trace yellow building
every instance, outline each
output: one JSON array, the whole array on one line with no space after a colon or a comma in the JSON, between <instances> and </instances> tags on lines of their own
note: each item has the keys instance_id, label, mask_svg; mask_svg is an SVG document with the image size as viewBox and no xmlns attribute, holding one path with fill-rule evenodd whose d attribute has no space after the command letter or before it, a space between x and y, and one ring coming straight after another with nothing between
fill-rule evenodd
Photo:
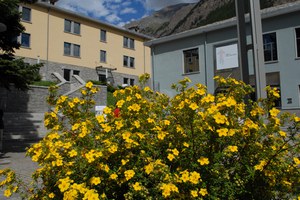
<instances>
[{"instance_id":1,"label":"yellow building","mask_svg":"<svg viewBox=\"0 0 300 200\"><path fill-rule=\"evenodd\" d=\"M40 72L44 79L51 80L53 72L60 74L65 80L69 81L73 74L78 75L84 80L93 80L108 81L115 85L120 85L125 84L132 85L136 83L138 76L144 73L151 73L151 61L150 48L144 46L144 42L150 40L150 37L112 25L63 9L51 4L39 2L34 4L21 4L19 8L22 15L22 23L26 29L19 38L22 47L16 51L16 56L24 57L26 62L33 63L45 63Z\"/></svg>"}]
</instances>

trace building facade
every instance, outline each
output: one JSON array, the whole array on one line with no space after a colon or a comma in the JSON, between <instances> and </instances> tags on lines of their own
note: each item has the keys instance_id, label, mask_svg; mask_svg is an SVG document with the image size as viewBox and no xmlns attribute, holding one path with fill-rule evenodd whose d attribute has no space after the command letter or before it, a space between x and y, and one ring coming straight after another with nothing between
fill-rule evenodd
<instances>
[{"instance_id":1,"label":"building facade","mask_svg":"<svg viewBox=\"0 0 300 200\"><path fill-rule=\"evenodd\" d=\"M141 34L123 29L94 19L89 17L65 10L49 3L40 2L33 4L21 4L19 7L22 17L21 21L26 29L18 39L21 44L21 48L17 50L15 55L19 57L24 57L26 62L33 63L43 63L40 73L45 80L51 80L53 77L53 72L60 74L66 81L70 81L72 75L78 75L84 80L98 80L116 85L121 85L125 84L130 85L137 83L138 76L144 73L151 73L150 54L150 48L145 46L144 42L149 40L149 37Z\"/></svg>"},{"instance_id":2,"label":"building facade","mask_svg":"<svg viewBox=\"0 0 300 200\"><path fill-rule=\"evenodd\" d=\"M237 23L236 18L233 18L177 34L149 41L144 44L151 47L152 61L152 72L153 86L158 90L171 96L177 93L171 89L171 84L177 82L185 77L189 77L193 83L200 83L206 85L209 93L215 93L217 86L213 78L216 75L241 79L241 72L238 62L238 54ZM300 5L300 1L262 10L262 25L265 68L266 74L266 84L280 89L281 95L281 99L276 105L282 109L300 109ZM248 52L249 63L250 84L255 87L255 79L252 54L251 48ZM248 16L246 25L247 43L251 45L251 29Z\"/></svg>"}]
</instances>

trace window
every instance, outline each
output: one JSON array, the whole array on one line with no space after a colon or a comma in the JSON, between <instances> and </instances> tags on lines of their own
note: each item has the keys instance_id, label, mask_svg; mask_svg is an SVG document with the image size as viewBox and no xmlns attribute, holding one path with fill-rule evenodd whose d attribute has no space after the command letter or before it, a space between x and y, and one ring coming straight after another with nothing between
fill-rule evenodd
<instances>
[{"instance_id":1,"label":"window","mask_svg":"<svg viewBox=\"0 0 300 200\"><path fill-rule=\"evenodd\" d=\"M71 77L71 75L78 75L79 76L80 75L80 71L78 70L64 69L63 73L65 73L63 75L65 80L68 81L70 81Z\"/></svg>"},{"instance_id":2,"label":"window","mask_svg":"<svg viewBox=\"0 0 300 200\"><path fill-rule=\"evenodd\" d=\"M100 52L100 62L106 62L106 51L102 50Z\"/></svg>"},{"instance_id":3,"label":"window","mask_svg":"<svg viewBox=\"0 0 300 200\"><path fill-rule=\"evenodd\" d=\"M64 78L66 81L70 81L71 71L70 69L64 69Z\"/></svg>"},{"instance_id":4,"label":"window","mask_svg":"<svg viewBox=\"0 0 300 200\"><path fill-rule=\"evenodd\" d=\"M107 82L106 75L102 74L99 74L99 81L102 83L106 83Z\"/></svg>"},{"instance_id":5,"label":"window","mask_svg":"<svg viewBox=\"0 0 300 200\"><path fill-rule=\"evenodd\" d=\"M263 37L264 56L264 58L265 62L272 61L277 61L278 59L277 50L276 33L271 33L267 34L264 34Z\"/></svg>"},{"instance_id":6,"label":"window","mask_svg":"<svg viewBox=\"0 0 300 200\"><path fill-rule=\"evenodd\" d=\"M128 78L123 78L123 84L129 85L133 86L135 81L134 79Z\"/></svg>"},{"instance_id":7,"label":"window","mask_svg":"<svg viewBox=\"0 0 300 200\"><path fill-rule=\"evenodd\" d=\"M21 18L23 21L27 21L30 22L31 20L31 9L26 7L21 7L21 11L20 9L21 13Z\"/></svg>"},{"instance_id":8,"label":"window","mask_svg":"<svg viewBox=\"0 0 300 200\"><path fill-rule=\"evenodd\" d=\"M66 32L76 34L80 34L80 23L75 22L70 20L65 19L64 30Z\"/></svg>"},{"instance_id":9,"label":"window","mask_svg":"<svg viewBox=\"0 0 300 200\"><path fill-rule=\"evenodd\" d=\"M100 41L105 42L106 42L106 30L102 30L101 28L100 33Z\"/></svg>"},{"instance_id":10,"label":"window","mask_svg":"<svg viewBox=\"0 0 300 200\"><path fill-rule=\"evenodd\" d=\"M30 34L26 33L21 33L21 38L20 36L21 41L20 42L22 47L26 47L29 48L30 46Z\"/></svg>"},{"instance_id":11,"label":"window","mask_svg":"<svg viewBox=\"0 0 300 200\"><path fill-rule=\"evenodd\" d=\"M123 64L124 66L134 68L135 64L135 59L132 57L127 56L123 56Z\"/></svg>"},{"instance_id":12,"label":"window","mask_svg":"<svg viewBox=\"0 0 300 200\"><path fill-rule=\"evenodd\" d=\"M129 38L124 36L123 41L123 46L127 48L134 49L134 39Z\"/></svg>"},{"instance_id":13,"label":"window","mask_svg":"<svg viewBox=\"0 0 300 200\"><path fill-rule=\"evenodd\" d=\"M196 49L192 49L183 51L184 59L184 73L199 72L199 55L198 48L194 48Z\"/></svg>"},{"instance_id":14,"label":"window","mask_svg":"<svg viewBox=\"0 0 300 200\"><path fill-rule=\"evenodd\" d=\"M296 53L297 57L300 57L300 28L296 28L295 30L296 34Z\"/></svg>"},{"instance_id":15,"label":"window","mask_svg":"<svg viewBox=\"0 0 300 200\"><path fill-rule=\"evenodd\" d=\"M69 56L80 57L80 45L70 43L64 42L64 55Z\"/></svg>"}]
</instances>

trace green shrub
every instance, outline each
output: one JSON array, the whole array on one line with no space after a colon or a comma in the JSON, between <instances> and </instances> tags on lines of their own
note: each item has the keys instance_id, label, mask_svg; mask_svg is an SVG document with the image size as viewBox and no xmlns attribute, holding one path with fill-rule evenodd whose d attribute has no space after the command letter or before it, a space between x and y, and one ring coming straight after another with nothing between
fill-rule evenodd
<instances>
[{"instance_id":1,"label":"green shrub","mask_svg":"<svg viewBox=\"0 0 300 200\"><path fill-rule=\"evenodd\" d=\"M89 110L93 107L92 94L98 91L88 82L81 98L57 97L53 88L49 100L50 105L55 106L55 112L45 113L45 125L49 130L47 136L40 142L28 149L27 153L34 161L39 163L39 168L33 175L36 184L30 189L27 198L32 199L219 199L291 199L299 197L300 192L299 183L300 178L299 139L300 118L284 114L278 115L280 111L271 106L273 99L278 97L278 91L268 89L269 99L259 102L244 102L246 95L252 92L252 88L239 81L232 79L217 78L219 85L228 88L226 93L220 93L215 96L207 94L205 86L198 84L193 87L188 87L189 79L185 79L172 87L178 91L178 95L172 98L160 93L152 91L149 87L140 88L135 86L115 91L114 96L117 100L116 104L120 111L120 115L115 117L114 107L106 107L103 115L95 116ZM8 187L4 195L8 196L14 191L21 191L13 171L2 169L1 173L8 178L0 184ZM288 131L283 131L280 127L289 124ZM64 118L58 118L57 112L64 114ZM143 76L140 80L145 81L147 76Z\"/></svg>"}]
</instances>

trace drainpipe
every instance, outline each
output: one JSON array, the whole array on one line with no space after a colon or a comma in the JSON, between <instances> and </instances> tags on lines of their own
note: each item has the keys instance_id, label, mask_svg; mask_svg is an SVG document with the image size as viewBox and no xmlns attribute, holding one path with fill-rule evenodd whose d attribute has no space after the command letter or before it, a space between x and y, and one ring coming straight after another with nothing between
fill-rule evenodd
<instances>
[{"instance_id":1,"label":"drainpipe","mask_svg":"<svg viewBox=\"0 0 300 200\"><path fill-rule=\"evenodd\" d=\"M144 75L146 72L146 64L145 51L145 44L144 46L143 44L143 48L144 60ZM143 43L144 44L145 40L145 38Z\"/></svg>"},{"instance_id":2,"label":"drainpipe","mask_svg":"<svg viewBox=\"0 0 300 200\"><path fill-rule=\"evenodd\" d=\"M154 45L151 49L151 55L152 59L151 57L152 64L151 62L152 68L152 81L153 89L155 92L155 85L154 70L154 65L155 67L154 62L154 52L155 48Z\"/></svg>"},{"instance_id":3,"label":"drainpipe","mask_svg":"<svg viewBox=\"0 0 300 200\"><path fill-rule=\"evenodd\" d=\"M48 11L47 22L47 37L46 52L46 68L45 79L48 80L48 75L49 59L49 30L50 32L49 25L50 27L49 23L50 7L48 7Z\"/></svg>"},{"instance_id":4,"label":"drainpipe","mask_svg":"<svg viewBox=\"0 0 300 200\"><path fill-rule=\"evenodd\" d=\"M208 89L208 83L207 78L208 80L207 75L208 75L207 68L207 34L208 33L204 32L204 38L205 36L204 41L204 62L205 66L204 64L205 72L205 85Z\"/></svg>"}]
</instances>

